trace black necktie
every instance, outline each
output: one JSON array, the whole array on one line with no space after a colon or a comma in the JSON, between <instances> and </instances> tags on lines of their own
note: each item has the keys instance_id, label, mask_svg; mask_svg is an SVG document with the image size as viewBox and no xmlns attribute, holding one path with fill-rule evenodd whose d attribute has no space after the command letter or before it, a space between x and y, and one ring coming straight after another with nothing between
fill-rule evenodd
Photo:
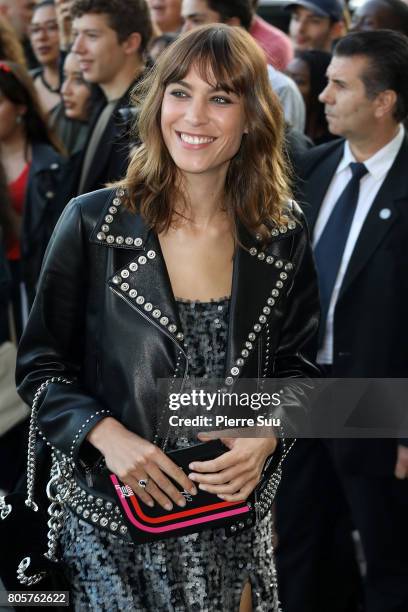
<instances>
[{"instance_id":1,"label":"black necktie","mask_svg":"<svg viewBox=\"0 0 408 612\"><path fill-rule=\"evenodd\" d=\"M350 163L352 177L338 199L315 247L315 257L319 281L321 304L321 317L319 341L321 347L324 337L327 316L331 297L345 247L358 201L360 185L360 180L368 171L363 163Z\"/></svg>"}]
</instances>

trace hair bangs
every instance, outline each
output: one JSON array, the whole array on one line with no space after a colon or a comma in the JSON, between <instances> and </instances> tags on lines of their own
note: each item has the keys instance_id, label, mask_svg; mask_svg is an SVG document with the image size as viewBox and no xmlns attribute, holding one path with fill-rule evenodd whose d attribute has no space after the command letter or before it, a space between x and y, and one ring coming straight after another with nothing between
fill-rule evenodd
<instances>
[{"instance_id":1,"label":"hair bangs","mask_svg":"<svg viewBox=\"0 0 408 612\"><path fill-rule=\"evenodd\" d=\"M248 82L252 80L248 74L247 65L243 58L244 50L237 45L233 45L233 41L225 34L225 29L215 28L209 37L205 31L197 31L195 41L191 45L191 36L183 35L186 43L178 42L176 53L172 44L165 52L167 57L163 58L161 79L164 87L171 83L182 81L191 69L195 68L202 79L215 89L233 93L240 96L248 92Z\"/></svg>"}]
</instances>

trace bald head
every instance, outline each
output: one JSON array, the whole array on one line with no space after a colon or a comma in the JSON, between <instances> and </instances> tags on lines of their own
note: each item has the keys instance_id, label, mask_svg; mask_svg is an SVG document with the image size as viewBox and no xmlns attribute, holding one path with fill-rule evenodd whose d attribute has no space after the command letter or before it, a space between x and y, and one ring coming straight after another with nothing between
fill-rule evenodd
<instances>
[{"instance_id":1,"label":"bald head","mask_svg":"<svg viewBox=\"0 0 408 612\"><path fill-rule=\"evenodd\" d=\"M32 16L34 7L36 3L35 0L0 0L0 14L4 16L9 22L18 36L20 40L24 39L28 33L28 29Z\"/></svg>"}]
</instances>

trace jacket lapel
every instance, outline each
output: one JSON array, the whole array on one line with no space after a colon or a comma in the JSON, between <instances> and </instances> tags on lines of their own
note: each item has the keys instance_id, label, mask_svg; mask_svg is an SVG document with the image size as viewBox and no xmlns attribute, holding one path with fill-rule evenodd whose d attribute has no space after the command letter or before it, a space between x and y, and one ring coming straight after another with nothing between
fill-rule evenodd
<instances>
[{"instance_id":1,"label":"jacket lapel","mask_svg":"<svg viewBox=\"0 0 408 612\"><path fill-rule=\"evenodd\" d=\"M112 193L90 238L91 242L116 249L115 272L108 280L108 286L134 310L172 339L185 354L183 330L165 262L157 235L145 225L140 216L132 214L124 208L121 202L123 191ZM286 225L271 230L272 239L266 250L262 250L256 240L242 228L239 229L240 246L235 251L226 364L226 384L230 386L242 372L247 359L255 349L259 335L267 324L274 309L290 286L293 274L293 265L291 261L278 256L276 247L278 241L291 240L293 234L302 228L292 220Z\"/></svg>"},{"instance_id":2,"label":"jacket lapel","mask_svg":"<svg viewBox=\"0 0 408 612\"><path fill-rule=\"evenodd\" d=\"M334 150L317 168L317 176L314 180L310 180L310 175L313 174L313 168L307 175L303 181L303 186L300 187L302 203L302 209L306 218L312 235L314 228L320 209L322 203L332 180L337 167L343 155L344 150L344 146L337 146Z\"/></svg>"},{"instance_id":3,"label":"jacket lapel","mask_svg":"<svg viewBox=\"0 0 408 612\"><path fill-rule=\"evenodd\" d=\"M121 292L127 301L147 319L183 346L183 335L177 305L173 293L167 269L157 235L153 231L149 231L143 246L143 252L139 254L129 262L112 277L110 284L117 290Z\"/></svg>"},{"instance_id":4,"label":"jacket lapel","mask_svg":"<svg viewBox=\"0 0 408 612\"><path fill-rule=\"evenodd\" d=\"M279 302L280 297L290 284L293 272L293 264L287 259L280 258L273 255L273 245L276 240L290 240L292 234L300 228L295 224L290 224L282 230L274 239L265 251L261 250L259 244L241 227L240 232L240 241L242 245L237 248L234 260L233 276L226 363L226 376L225 383L229 386L233 385L237 377L241 375L248 358L255 349L259 335L267 324L274 309Z\"/></svg>"},{"instance_id":5,"label":"jacket lapel","mask_svg":"<svg viewBox=\"0 0 408 612\"><path fill-rule=\"evenodd\" d=\"M399 200L408 198L408 186L406 169L408 168L408 139L406 135L402 146L394 163L384 181L370 209L355 246L341 288L340 296L345 292L360 272L367 264L383 239L397 221L400 214L399 209Z\"/></svg>"}]
</instances>

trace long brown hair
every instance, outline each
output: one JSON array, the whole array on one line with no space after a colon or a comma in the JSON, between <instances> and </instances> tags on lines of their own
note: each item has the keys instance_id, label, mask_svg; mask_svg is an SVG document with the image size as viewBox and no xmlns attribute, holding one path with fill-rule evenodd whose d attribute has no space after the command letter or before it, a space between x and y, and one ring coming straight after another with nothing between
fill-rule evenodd
<instances>
[{"instance_id":1,"label":"long brown hair","mask_svg":"<svg viewBox=\"0 0 408 612\"><path fill-rule=\"evenodd\" d=\"M39 143L50 144L57 152L64 153L63 147L53 132L48 126L46 117L41 107L37 93L31 77L27 70L22 66L13 62L0 61L0 93L11 102L16 105L21 105L26 106L26 111L22 117L24 125L24 129L28 144Z\"/></svg>"},{"instance_id":2,"label":"long brown hair","mask_svg":"<svg viewBox=\"0 0 408 612\"><path fill-rule=\"evenodd\" d=\"M238 219L250 232L257 231L266 241L271 222L279 223L286 219L286 206L291 194L288 182L288 171L283 153L284 139L284 120L280 102L270 85L264 55L250 35L241 28L218 24L214 26L205 26L182 35L162 53L156 65L134 92L134 103L141 108L136 126L142 143L133 155L125 179L118 184L126 190L128 208L133 211L139 211L148 223L159 233L168 229L173 219L175 202L181 198L179 171L165 146L160 126L163 95L168 84L182 80L193 65L197 69L202 78L213 85L215 80L218 88L233 92L243 98L249 134L244 134L239 151L231 161L226 177L224 207L235 224Z\"/></svg>"},{"instance_id":3,"label":"long brown hair","mask_svg":"<svg viewBox=\"0 0 408 612\"><path fill-rule=\"evenodd\" d=\"M22 45L13 29L6 19L0 15L0 60L5 60L14 62L26 67L26 61Z\"/></svg>"}]
</instances>

